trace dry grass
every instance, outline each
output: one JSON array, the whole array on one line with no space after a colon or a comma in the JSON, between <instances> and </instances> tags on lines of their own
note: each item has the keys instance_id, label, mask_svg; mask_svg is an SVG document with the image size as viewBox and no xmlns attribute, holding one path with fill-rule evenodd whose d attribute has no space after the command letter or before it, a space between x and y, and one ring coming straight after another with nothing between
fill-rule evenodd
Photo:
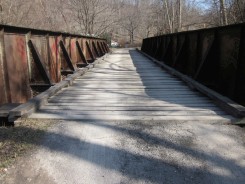
<instances>
[{"instance_id":1,"label":"dry grass","mask_svg":"<svg viewBox=\"0 0 245 184\"><path fill-rule=\"evenodd\" d=\"M58 121L50 120L35 120L23 119L22 121L13 127L0 127L0 175L4 173L7 168L12 165L17 158L23 155L29 150L35 148L39 143L42 137L45 133L48 127L49 127L57 122Z\"/></svg>"}]
</instances>

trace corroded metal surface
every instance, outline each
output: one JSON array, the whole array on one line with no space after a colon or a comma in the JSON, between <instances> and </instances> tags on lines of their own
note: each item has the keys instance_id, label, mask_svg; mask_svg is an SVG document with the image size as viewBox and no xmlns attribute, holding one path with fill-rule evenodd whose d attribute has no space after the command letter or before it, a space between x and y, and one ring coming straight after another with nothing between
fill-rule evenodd
<instances>
[{"instance_id":1,"label":"corroded metal surface","mask_svg":"<svg viewBox=\"0 0 245 184\"><path fill-rule=\"evenodd\" d=\"M61 74L62 70L68 71L70 68L67 63L67 59L68 57L76 70L77 64L81 64L83 62L77 47L76 42L78 42L85 56L86 60L91 60L86 45L87 40L91 49L92 49L92 41L98 40L103 43L107 41L106 40L98 38L84 36L58 32L15 27L11 26L0 25L0 99L0 105L8 103L23 103L33 97L32 86L45 85L48 83L44 79L43 75L45 74L52 84L60 82L62 78ZM61 40L64 42L65 50L61 51L60 44ZM28 44L30 40L35 51L36 52L32 52ZM38 66L36 61L34 60L38 58L40 66ZM43 69L39 69L41 65ZM35 56L32 54L35 53Z\"/></svg>"},{"instance_id":2,"label":"corroded metal surface","mask_svg":"<svg viewBox=\"0 0 245 184\"><path fill-rule=\"evenodd\" d=\"M8 77L8 81L10 89L11 103L22 103L26 102L30 97L31 99L31 94L29 78L28 71L27 55L26 48L26 42L25 35L5 34L4 36L5 56L6 54L7 71L4 71L9 74Z\"/></svg>"},{"instance_id":3,"label":"corroded metal surface","mask_svg":"<svg viewBox=\"0 0 245 184\"><path fill-rule=\"evenodd\" d=\"M143 39L142 51L159 60L185 74L191 77L212 89L222 94L243 105L245 105L245 60L245 23L241 24L233 25L228 26L194 31L178 33Z\"/></svg>"},{"instance_id":4,"label":"corroded metal surface","mask_svg":"<svg viewBox=\"0 0 245 184\"><path fill-rule=\"evenodd\" d=\"M49 67L50 77L52 82L55 83L59 82L61 79L60 72L61 74L61 64L59 52L59 41L60 41L59 37L49 37Z\"/></svg>"}]
</instances>

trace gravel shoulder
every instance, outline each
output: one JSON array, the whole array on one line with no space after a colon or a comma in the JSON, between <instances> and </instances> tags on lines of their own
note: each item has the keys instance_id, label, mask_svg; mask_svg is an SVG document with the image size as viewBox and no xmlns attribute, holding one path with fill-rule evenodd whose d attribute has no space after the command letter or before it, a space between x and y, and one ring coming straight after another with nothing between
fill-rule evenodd
<instances>
[{"instance_id":1,"label":"gravel shoulder","mask_svg":"<svg viewBox=\"0 0 245 184\"><path fill-rule=\"evenodd\" d=\"M48 184L59 183L149 183L244 183L245 179L245 154L244 150L245 142L245 129L222 122L215 122L209 123L205 122L181 121L119 121L115 122L93 121L67 121L63 120L49 128L42 140L37 144L38 149L32 151L28 154L17 161L15 165L8 169L7 176L3 182L8 184L17 183L46 183Z\"/></svg>"},{"instance_id":2,"label":"gravel shoulder","mask_svg":"<svg viewBox=\"0 0 245 184\"><path fill-rule=\"evenodd\" d=\"M16 123L14 127L3 127L5 126L0 127L0 183L5 177L8 172L8 169L12 166L16 165L16 164L20 158L21 160L23 156L27 155L34 150L37 149L39 144L46 132L48 128L52 127L54 125L59 121L55 120L44 120L26 119L22 119L20 123Z\"/></svg>"}]
</instances>

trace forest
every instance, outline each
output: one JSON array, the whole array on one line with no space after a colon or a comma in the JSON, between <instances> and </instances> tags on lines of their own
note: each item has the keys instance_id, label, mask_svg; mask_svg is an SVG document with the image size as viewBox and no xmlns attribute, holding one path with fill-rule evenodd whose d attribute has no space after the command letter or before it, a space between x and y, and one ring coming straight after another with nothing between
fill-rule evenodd
<instances>
[{"instance_id":1,"label":"forest","mask_svg":"<svg viewBox=\"0 0 245 184\"><path fill-rule=\"evenodd\" d=\"M126 43L135 44L139 44L143 38L170 33L206 28L238 23L244 22L245 18L245 0L0 0L0 24L11 25L32 28L49 30L76 33L84 35L97 36L103 37L117 41L122 45Z\"/></svg>"}]
</instances>

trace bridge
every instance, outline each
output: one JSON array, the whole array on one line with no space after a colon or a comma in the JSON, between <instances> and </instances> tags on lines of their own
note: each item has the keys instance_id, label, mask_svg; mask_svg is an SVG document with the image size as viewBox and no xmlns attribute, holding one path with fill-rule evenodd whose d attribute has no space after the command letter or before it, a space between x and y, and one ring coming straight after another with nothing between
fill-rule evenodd
<instances>
[{"instance_id":1,"label":"bridge","mask_svg":"<svg viewBox=\"0 0 245 184\"><path fill-rule=\"evenodd\" d=\"M60 122L47 132L43 142L39 143L40 149L32 156L24 161L18 169L23 172L13 175L11 181L17 182L21 178L24 182L28 177L34 182L77 183L160 183L164 181L171 183L207 183L211 181L219 183L244 183L244 162L238 162L245 157L243 149L244 141L244 131L237 128L225 125L237 122L237 118L244 117L245 109L242 105L244 97L239 89L243 90L243 84L239 85L244 73L239 67L244 66L244 24L168 35L144 39L142 49L109 49L105 40L98 38L39 30L3 26L0 36L1 64L1 95L1 120L13 124L24 118L46 122L45 121L52 119ZM236 83L231 90L226 88L233 83L221 81L229 77ZM229 70L231 65L226 63L233 56L232 63L236 64L236 70Z\"/></svg>"},{"instance_id":2,"label":"bridge","mask_svg":"<svg viewBox=\"0 0 245 184\"><path fill-rule=\"evenodd\" d=\"M70 118L89 119L95 117L99 119L164 119L185 119L212 118L225 117L225 112L235 117L241 117L245 116L244 99L244 88L243 79L245 75L242 69L244 65L244 23L225 27L185 32L167 35L144 39L141 51L131 50L119 50L111 54L105 40L98 38L64 33L7 26L1 25L1 71L0 78L1 82L0 113L2 121L15 122L18 118L30 116L35 117Z\"/></svg>"},{"instance_id":3,"label":"bridge","mask_svg":"<svg viewBox=\"0 0 245 184\"><path fill-rule=\"evenodd\" d=\"M123 49L119 49L106 58L99 64L82 76L75 79L72 86L67 87L48 99L48 103L43 106L36 112L31 115L30 118L41 118L75 120L156 120L226 120L232 118L228 114L221 110L206 97L190 89L180 80L172 76L157 66L147 58L135 50Z\"/></svg>"}]
</instances>

